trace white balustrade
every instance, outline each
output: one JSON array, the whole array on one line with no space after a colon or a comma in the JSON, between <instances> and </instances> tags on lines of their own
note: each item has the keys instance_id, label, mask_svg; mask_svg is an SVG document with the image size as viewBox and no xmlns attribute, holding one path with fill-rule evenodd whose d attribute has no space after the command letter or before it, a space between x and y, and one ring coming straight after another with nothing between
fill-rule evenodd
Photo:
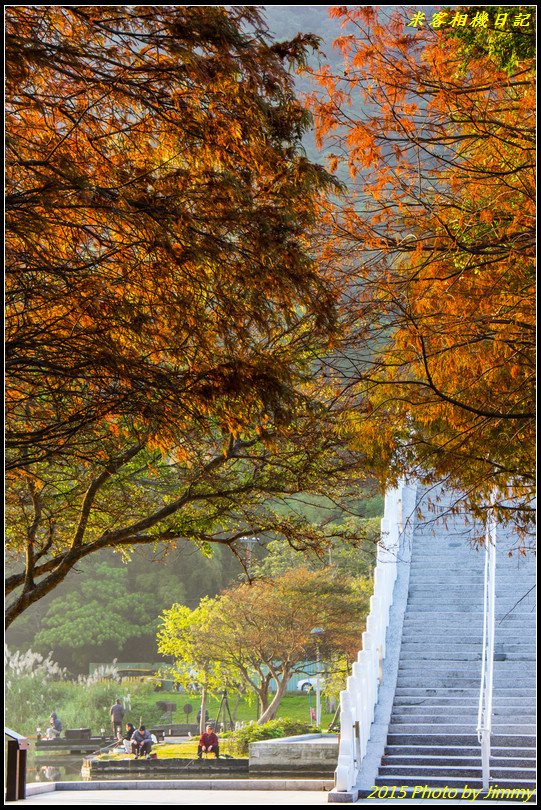
<instances>
[{"instance_id":1,"label":"white balustrade","mask_svg":"<svg viewBox=\"0 0 541 810\"><path fill-rule=\"evenodd\" d=\"M492 717L494 658L495 620L496 608L495 604L496 574L496 523L491 512L487 520L485 543L484 605L482 666L477 730L479 742L481 743L482 777L483 790L487 790L490 782L490 768Z\"/></svg>"},{"instance_id":2,"label":"white balustrade","mask_svg":"<svg viewBox=\"0 0 541 810\"><path fill-rule=\"evenodd\" d=\"M352 668L352 674L347 680L347 687L340 695L341 714L340 719L341 730L338 761L335 776L335 790L346 791L353 789L366 751L378 697L382 663L386 653L386 633L389 622L399 552L412 533L415 505L416 486L402 483L399 487L386 492L384 514L381 523L381 539L378 545L374 578L374 592L370 599L370 611L366 621L366 628L362 635L362 647Z\"/></svg>"}]
</instances>

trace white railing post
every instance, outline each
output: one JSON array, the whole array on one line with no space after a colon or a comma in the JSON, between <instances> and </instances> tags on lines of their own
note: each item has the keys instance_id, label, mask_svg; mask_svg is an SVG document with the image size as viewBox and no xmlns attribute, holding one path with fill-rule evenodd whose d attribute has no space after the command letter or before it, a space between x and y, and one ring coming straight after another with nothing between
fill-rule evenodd
<instances>
[{"instance_id":1,"label":"white railing post","mask_svg":"<svg viewBox=\"0 0 541 810\"><path fill-rule=\"evenodd\" d=\"M340 742L338 762L335 774L335 786L337 790L349 790L354 783L356 775L354 765L354 723L352 703L350 694L346 691L342 691L340 695L341 716Z\"/></svg>"}]
</instances>

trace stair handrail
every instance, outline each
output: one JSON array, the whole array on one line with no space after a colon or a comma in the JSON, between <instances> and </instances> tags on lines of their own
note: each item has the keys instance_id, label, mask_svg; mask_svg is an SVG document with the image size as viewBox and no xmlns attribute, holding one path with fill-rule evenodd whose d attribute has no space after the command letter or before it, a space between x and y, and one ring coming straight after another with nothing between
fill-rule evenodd
<instances>
[{"instance_id":1,"label":"stair handrail","mask_svg":"<svg viewBox=\"0 0 541 810\"><path fill-rule=\"evenodd\" d=\"M478 715L477 730L478 740L481 746L482 770L482 781L484 790L488 790L490 779L490 766L493 690L494 654L495 620L496 551L496 523L493 513L488 512L485 537L485 561L483 615L483 634L482 661Z\"/></svg>"},{"instance_id":2,"label":"stair handrail","mask_svg":"<svg viewBox=\"0 0 541 810\"><path fill-rule=\"evenodd\" d=\"M335 791L350 791L355 787L370 735L370 728L374 718L381 678L382 663L386 653L386 633L389 621L400 550L405 538L411 538L415 509L416 483L401 482L396 488L388 490L385 495L384 515L381 521L381 539L378 545L376 563L374 571L374 590L370 600L370 611L366 621L366 628L362 635L362 647L352 668L352 673L347 679L346 689L340 693L340 736L338 760L335 776Z\"/></svg>"}]
</instances>

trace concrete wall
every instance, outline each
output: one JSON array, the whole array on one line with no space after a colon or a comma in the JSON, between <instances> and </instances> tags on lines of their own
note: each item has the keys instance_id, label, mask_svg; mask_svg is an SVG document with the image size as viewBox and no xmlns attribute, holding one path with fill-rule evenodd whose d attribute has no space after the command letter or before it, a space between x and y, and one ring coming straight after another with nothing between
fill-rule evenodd
<instances>
[{"instance_id":1,"label":"concrete wall","mask_svg":"<svg viewBox=\"0 0 541 810\"><path fill-rule=\"evenodd\" d=\"M251 743L249 747L249 762L250 772L278 773L282 772L327 773L332 774L336 767L338 755L338 735L307 734L297 736Z\"/></svg>"}]
</instances>

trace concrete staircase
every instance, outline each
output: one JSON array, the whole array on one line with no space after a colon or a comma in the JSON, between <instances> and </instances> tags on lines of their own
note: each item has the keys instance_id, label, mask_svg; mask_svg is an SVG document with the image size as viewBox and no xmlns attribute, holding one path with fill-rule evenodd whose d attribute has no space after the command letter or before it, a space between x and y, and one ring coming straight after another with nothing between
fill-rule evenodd
<instances>
[{"instance_id":1,"label":"concrete staircase","mask_svg":"<svg viewBox=\"0 0 541 810\"><path fill-rule=\"evenodd\" d=\"M480 687L483 620L484 549L474 549L471 540L482 530L463 517L448 514L449 501L439 491L440 501L430 507L426 506L431 496L422 493L421 509L426 513L413 534L409 589L399 657L397 681L386 745L376 781L378 785L449 787L481 787L481 756L476 730ZM535 564L532 556L507 555L514 543L512 535L499 527L497 536L495 657L492 740L491 783L502 788L534 787L535 771Z\"/></svg>"}]
</instances>

